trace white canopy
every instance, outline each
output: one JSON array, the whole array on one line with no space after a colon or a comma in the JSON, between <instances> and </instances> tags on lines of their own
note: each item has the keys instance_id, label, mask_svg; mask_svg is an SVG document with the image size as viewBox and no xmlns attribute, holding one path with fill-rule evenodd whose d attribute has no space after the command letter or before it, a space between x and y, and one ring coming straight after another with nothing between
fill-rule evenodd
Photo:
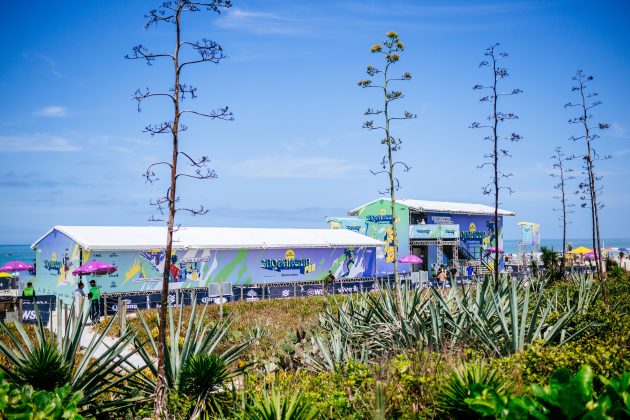
<instances>
[{"instance_id":1,"label":"white canopy","mask_svg":"<svg viewBox=\"0 0 630 420\"><path fill-rule=\"evenodd\" d=\"M276 228L238 228L204 227L180 227L174 234L173 249L235 249L252 248L256 249L279 248L319 248L340 247L383 246L384 243L353 231L342 229L298 229ZM166 241L166 227L136 226L55 226L31 245L31 249L36 249L39 242L55 230L60 232L72 239L85 249L96 250L131 250L164 249Z\"/></svg>"},{"instance_id":2,"label":"white canopy","mask_svg":"<svg viewBox=\"0 0 630 420\"><path fill-rule=\"evenodd\" d=\"M446 202L409 199L395 199L396 203L404 205L413 210L425 212L447 213L458 214L483 215L494 215L494 207L481 204ZM350 211L348 215L355 215L364 207L380 200L381 199L377 199L356 208ZM499 209L497 213L501 216L515 216L515 212ZM390 201L387 197L381 200Z\"/></svg>"}]
</instances>

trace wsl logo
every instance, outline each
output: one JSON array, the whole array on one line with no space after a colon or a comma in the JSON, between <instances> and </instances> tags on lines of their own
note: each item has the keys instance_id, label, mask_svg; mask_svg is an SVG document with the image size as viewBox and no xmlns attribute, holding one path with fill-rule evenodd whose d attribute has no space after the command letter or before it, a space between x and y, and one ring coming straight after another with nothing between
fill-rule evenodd
<instances>
[{"instance_id":1,"label":"wsl logo","mask_svg":"<svg viewBox=\"0 0 630 420\"><path fill-rule=\"evenodd\" d=\"M295 252L290 249L286 251L284 259L278 258L274 259L270 258L261 260L261 266L263 269L280 272L287 270L298 270L302 274L309 273L315 270L315 263L311 264L310 258L295 258Z\"/></svg>"}]
</instances>

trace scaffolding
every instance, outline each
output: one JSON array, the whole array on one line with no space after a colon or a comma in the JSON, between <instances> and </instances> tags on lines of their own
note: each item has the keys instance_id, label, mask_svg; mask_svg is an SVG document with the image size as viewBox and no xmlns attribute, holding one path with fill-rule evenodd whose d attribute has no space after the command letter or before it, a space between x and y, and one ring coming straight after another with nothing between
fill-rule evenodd
<instances>
[{"instance_id":1,"label":"scaffolding","mask_svg":"<svg viewBox=\"0 0 630 420\"><path fill-rule=\"evenodd\" d=\"M452 253L453 257L453 261L456 266L458 265L460 240L458 239L447 239L437 238L435 239L414 239L410 241L410 246L436 246L437 253L436 260L437 264L442 264L444 256L444 247L449 246L453 247Z\"/></svg>"}]
</instances>

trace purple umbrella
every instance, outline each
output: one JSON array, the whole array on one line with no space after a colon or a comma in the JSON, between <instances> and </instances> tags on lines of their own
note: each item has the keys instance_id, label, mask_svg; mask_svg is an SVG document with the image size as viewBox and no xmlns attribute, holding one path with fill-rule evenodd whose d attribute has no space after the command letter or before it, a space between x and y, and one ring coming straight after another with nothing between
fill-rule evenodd
<instances>
[{"instance_id":1,"label":"purple umbrella","mask_svg":"<svg viewBox=\"0 0 630 420\"><path fill-rule=\"evenodd\" d=\"M5 264L1 267L0 268L0 272L11 272L24 271L33 270L34 268L33 266L25 262L17 261L10 261Z\"/></svg>"},{"instance_id":2,"label":"purple umbrella","mask_svg":"<svg viewBox=\"0 0 630 420\"><path fill-rule=\"evenodd\" d=\"M420 257L413 255L408 255L398 260L399 263L408 264L419 264L423 262L423 261Z\"/></svg>"},{"instance_id":3,"label":"purple umbrella","mask_svg":"<svg viewBox=\"0 0 630 420\"><path fill-rule=\"evenodd\" d=\"M485 249L485 251L490 252L495 252L496 250L496 248L494 247L489 247ZM503 253L504 252L502 248L499 247L498 249L499 253Z\"/></svg>"},{"instance_id":4,"label":"purple umbrella","mask_svg":"<svg viewBox=\"0 0 630 420\"><path fill-rule=\"evenodd\" d=\"M80 275L94 274L97 275L110 274L117 271L117 267L102 261L94 260L87 263L74 270L72 273L73 276Z\"/></svg>"}]
</instances>

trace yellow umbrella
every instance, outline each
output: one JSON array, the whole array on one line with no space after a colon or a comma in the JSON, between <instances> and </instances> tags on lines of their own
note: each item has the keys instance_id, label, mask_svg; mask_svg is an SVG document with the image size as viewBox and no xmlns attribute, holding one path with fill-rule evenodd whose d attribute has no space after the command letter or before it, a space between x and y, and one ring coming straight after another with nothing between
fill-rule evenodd
<instances>
[{"instance_id":1,"label":"yellow umbrella","mask_svg":"<svg viewBox=\"0 0 630 420\"><path fill-rule=\"evenodd\" d=\"M591 249L581 246L567 253L572 254L587 254L593 252Z\"/></svg>"},{"instance_id":2,"label":"yellow umbrella","mask_svg":"<svg viewBox=\"0 0 630 420\"><path fill-rule=\"evenodd\" d=\"M4 272L0 272L0 278L12 278L12 275L8 273Z\"/></svg>"}]
</instances>

